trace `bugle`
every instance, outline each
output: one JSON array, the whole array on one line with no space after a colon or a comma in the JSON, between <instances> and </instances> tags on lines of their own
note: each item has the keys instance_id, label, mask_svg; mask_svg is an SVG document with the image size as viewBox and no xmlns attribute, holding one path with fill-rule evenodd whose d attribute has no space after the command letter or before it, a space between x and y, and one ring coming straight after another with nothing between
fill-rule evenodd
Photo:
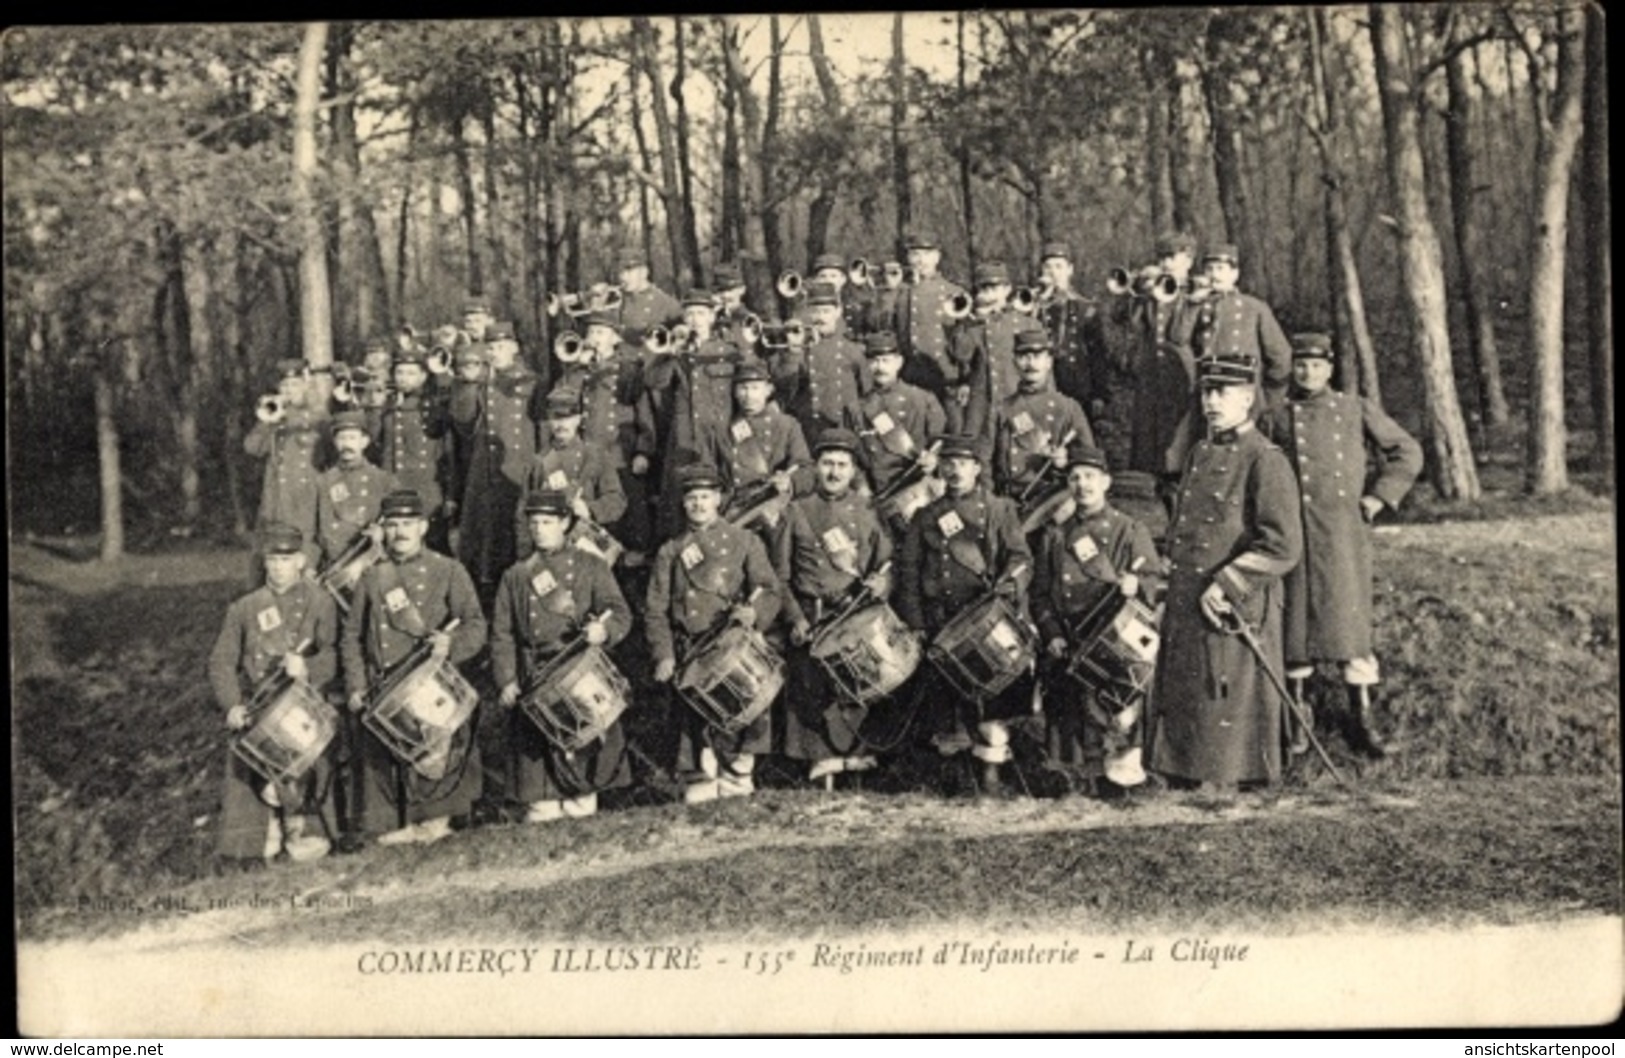
<instances>
[{"instance_id":1,"label":"bugle","mask_svg":"<svg viewBox=\"0 0 1625 1058\"><path fill-rule=\"evenodd\" d=\"M260 398L256 405L255 412L258 421L269 424L280 422L285 417L286 409L284 400L280 394L269 394Z\"/></svg>"},{"instance_id":2,"label":"bugle","mask_svg":"<svg viewBox=\"0 0 1625 1058\"><path fill-rule=\"evenodd\" d=\"M868 261L862 258L856 258L851 263L848 270L848 281L855 286L868 286L871 281L871 267Z\"/></svg>"},{"instance_id":3,"label":"bugle","mask_svg":"<svg viewBox=\"0 0 1625 1058\"><path fill-rule=\"evenodd\" d=\"M739 334L746 344L755 345L762 337L764 325L762 320L756 314L747 312L738 322Z\"/></svg>"},{"instance_id":4,"label":"bugle","mask_svg":"<svg viewBox=\"0 0 1625 1058\"><path fill-rule=\"evenodd\" d=\"M1010 299L1010 306L1017 311L1031 315L1037 311L1040 301L1040 295L1032 289L1027 287L1020 287L1013 292Z\"/></svg>"},{"instance_id":5,"label":"bugle","mask_svg":"<svg viewBox=\"0 0 1625 1058\"><path fill-rule=\"evenodd\" d=\"M953 320L964 319L970 315L974 306L974 301L970 294L961 292L954 295L945 305L943 311L946 317Z\"/></svg>"},{"instance_id":6,"label":"bugle","mask_svg":"<svg viewBox=\"0 0 1625 1058\"><path fill-rule=\"evenodd\" d=\"M451 371L453 364L452 354L450 350L444 347L436 347L430 352L425 361L427 370L432 374L443 375Z\"/></svg>"},{"instance_id":7,"label":"bugle","mask_svg":"<svg viewBox=\"0 0 1625 1058\"><path fill-rule=\"evenodd\" d=\"M624 292L622 287L617 285L610 285L599 288L595 287L591 294L592 309L597 311L610 312L618 311L622 307L624 300Z\"/></svg>"},{"instance_id":8,"label":"bugle","mask_svg":"<svg viewBox=\"0 0 1625 1058\"><path fill-rule=\"evenodd\" d=\"M679 324L669 329L661 325L652 326L645 336L644 345L649 352L659 354L667 353L688 344L692 333L686 325Z\"/></svg>"},{"instance_id":9,"label":"bugle","mask_svg":"<svg viewBox=\"0 0 1625 1058\"><path fill-rule=\"evenodd\" d=\"M558 335L554 343L554 353L561 362L569 364L579 363L589 354L589 350L581 336L572 331L565 331Z\"/></svg>"},{"instance_id":10,"label":"bugle","mask_svg":"<svg viewBox=\"0 0 1625 1058\"><path fill-rule=\"evenodd\" d=\"M800 297L804 288L804 282L802 276L794 270L788 270L781 274L776 283L776 289L781 296L787 299L794 300Z\"/></svg>"}]
</instances>

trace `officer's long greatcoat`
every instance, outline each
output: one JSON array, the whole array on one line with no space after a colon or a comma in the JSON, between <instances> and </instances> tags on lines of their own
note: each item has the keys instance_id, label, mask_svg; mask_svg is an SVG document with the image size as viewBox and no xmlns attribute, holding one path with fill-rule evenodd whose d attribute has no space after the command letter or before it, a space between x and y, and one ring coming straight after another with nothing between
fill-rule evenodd
<instances>
[{"instance_id":1,"label":"officer's long greatcoat","mask_svg":"<svg viewBox=\"0 0 1625 1058\"><path fill-rule=\"evenodd\" d=\"M792 501L775 542L774 561L779 579L785 587L784 606L789 624L803 621L818 627L857 592L860 581L890 561L893 546L868 497L850 490L835 498L819 490ZM856 733L868 710L863 705L836 702L836 690L805 647L792 650L785 702L784 753L795 759L813 761L851 755L857 746ZM834 724L826 711L836 709Z\"/></svg>"},{"instance_id":2,"label":"officer's long greatcoat","mask_svg":"<svg viewBox=\"0 0 1625 1058\"><path fill-rule=\"evenodd\" d=\"M346 697L376 686L387 672L408 658L428 633L444 626L450 618L458 618L448 659L454 666L469 662L486 643L487 625L470 575L462 564L426 549L407 559L388 558L363 573L350 614L343 620L340 646ZM439 781L429 781L395 760L383 743L367 732L360 736L360 765L354 782L359 811L353 822L365 833L379 833L424 820L467 813L481 791L482 777L477 743L473 737L472 718L453 741L453 768ZM405 802L396 803L396 768L405 774ZM458 757L466 750L466 763L457 768Z\"/></svg>"},{"instance_id":3,"label":"officer's long greatcoat","mask_svg":"<svg viewBox=\"0 0 1625 1058\"><path fill-rule=\"evenodd\" d=\"M318 563L320 549L317 539L317 504L319 467L329 459L319 418L308 408L289 408L282 422L271 424L258 422L243 439L247 455L266 459L259 512L260 523L280 521L300 529L305 541L304 551L312 568Z\"/></svg>"},{"instance_id":4,"label":"officer's long greatcoat","mask_svg":"<svg viewBox=\"0 0 1625 1058\"><path fill-rule=\"evenodd\" d=\"M649 583L644 618L654 664L669 658L677 662L679 677L698 640L727 621L734 605L750 601L756 615L755 627L763 632L773 624L781 607L781 589L765 547L758 537L719 518L702 529L688 528L660 547ZM721 756L766 752L771 748L770 709L732 740L707 731L696 712L680 705L679 767L691 773L699 771L700 750L709 743Z\"/></svg>"},{"instance_id":5,"label":"officer's long greatcoat","mask_svg":"<svg viewBox=\"0 0 1625 1058\"><path fill-rule=\"evenodd\" d=\"M231 603L208 660L208 675L213 693L223 712L247 703L254 690L282 665L284 656L309 639L303 651L310 685L319 693L333 680L337 670L336 644L338 632L335 601L311 580L301 579L279 594L264 585ZM227 753L218 848L221 855L236 858L258 858L263 854L271 810L258 792L267 784L233 753ZM333 747L311 772L301 793L318 792L328 786ZM324 798L320 806L329 827L333 829L330 800Z\"/></svg>"},{"instance_id":6,"label":"officer's long greatcoat","mask_svg":"<svg viewBox=\"0 0 1625 1058\"><path fill-rule=\"evenodd\" d=\"M1325 389L1312 396L1296 395L1267 415L1260 426L1282 447L1296 472L1301 498L1304 541L1303 560L1286 578L1286 658L1291 663L1362 658L1372 654L1372 567L1370 534L1362 518L1359 499L1369 492L1393 508L1404 498L1422 469L1424 454L1416 441L1368 398ZM1366 441L1379 456L1377 477L1367 489Z\"/></svg>"},{"instance_id":7,"label":"officer's long greatcoat","mask_svg":"<svg viewBox=\"0 0 1625 1058\"><path fill-rule=\"evenodd\" d=\"M488 382L456 382L449 412L467 456L460 519L458 555L488 599L502 573L516 560L518 547L514 532L513 514L528 470L537 448L542 396L535 373L517 363L507 371L493 372Z\"/></svg>"},{"instance_id":8,"label":"officer's long greatcoat","mask_svg":"<svg viewBox=\"0 0 1625 1058\"><path fill-rule=\"evenodd\" d=\"M1216 581L1239 614L1253 628L1277 674L1282 664L1282 578L1298 563L1303 549L1297 487L1285 455L1249 423L1195 443L1189 453L1168 535L1169 581L1160 652L1149 714L1150 765L1160 773L1219 784L1280 778L1281 699L1242 637L1213 629L1201 612L1199 598Z\"/></svg>"},{"instance_id":9,"label":"officer's long greatcoat","mask_svg":"<svg viewBox=\"0 0 1625 1058\"><path fill-rule=\"evenodd\" d=\"M516 681L527 694L536 688L540 671L563 653L589 618L603 616L608 639L601 649L606 651L626 637L631 627L632 614L608 566L601 559L569 546L550 552L535 551L506 572L496 597L491 638L493 671L499 688ZM547 740L518 704L509 715L509 791L521 802L567 799L627 785L631 780L624 735L618 720L586 748L567 755Z\"/></svg>"}]
</instances>

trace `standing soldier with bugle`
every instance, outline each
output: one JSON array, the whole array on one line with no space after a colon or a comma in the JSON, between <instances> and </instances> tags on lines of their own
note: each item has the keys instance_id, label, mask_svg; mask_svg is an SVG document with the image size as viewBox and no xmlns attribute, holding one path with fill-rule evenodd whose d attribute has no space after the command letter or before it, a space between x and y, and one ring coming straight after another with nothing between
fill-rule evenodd
<instances>
[{"instance_id":1,"label":"standing soldier with bugle","mask_svg":"<svg viewBox=\"0 0 1625 1058\"><path fill-rule=\"evenodd\" d=\"M904 379L933 393L947 407L949 403L948 385L958 382L960 371L948 358L949 307L955 300L969 296L964 289L938 274L942 249L934 234L914 230L905 239L907 262L914 279L902 287L897 299L895 324L889 328L897 334L905 356Z\"/></svg>"},{"instance_id":2,"label":"standing soldier with bugle","mask_svg":"<svg viewBox=\"0 0 1625 1058\"><path fill-rule=\"evenodd\" d=\"M427 545L443 552L449 551L449 521L445 507L449 455L446 437L448 428L446 399L452 365L452 351L444 347L431 354L414 343L397 352L393 367L394 393L381 411L378 444L379 466L394 475L399 487L413 489L423 498L430 522Z\"/></svg>"},{"instance_id":3,"label":"standing soldier with bugle","mask_svg":"<svg viewBox=\"0 0 1625 1058\"><path fill-rule=\"evenodd\" d=\"M672 326L682 313L682 306L677 299L651 282L649 263L642 251L628 250L620 256L618 270L621 300L615 315L622 339L629 344L641 343L650 330L657 326Z\"/></svg>"},{"instance_id":4,"label":"standing soldier with bugle","mask_svg":"<svg viewBox=\"0 0 1625 1058\"><path fill-rule=\"evenodd\" d=\"M1041 284L1038 293L1037 316L1049 335L1054 354L1054 381L1057 389L1079 403L1099 430L1110 394L1110 363L1103 318L1097 303L1073 290L1074 266L1069 247L1063 241L1044 244L1040 257Z\"/></svg>"},{"instance_id":5,"label":"standing soldier with bugle","mask_svg":"<svg viewBox=\"0 0 1625 1058\"><path fill-rule=\"evenodd\" d=\"M316 516L319 466L326 458L322 443L321 418L311 406L311 380L309 366L301 359L286 359L278 362L278 393L262 398L255 411L258 422L243 439L246 454L266 460L259 512L259 523L282 522L300 530L307 562L313 569L319 557Z\"/></svg>"},{"instance_id":6,"label":"standing soldier with bugle","mask_svg":"<svg viewBox=\"0 0 1625 1058\"><path fill-rule=\"evenodd\" d=\"M969 314L958 319L949 330L948 356L957 374L950 378L951 400L944 398L950 428L991 443L994 411L1018 388L1013 344L1018 331L1038 326L1034 319L1010 306L1012 286L1007 265L997 260L980 263L974 272L974 295Z\"/></svg>"}]
</instances>

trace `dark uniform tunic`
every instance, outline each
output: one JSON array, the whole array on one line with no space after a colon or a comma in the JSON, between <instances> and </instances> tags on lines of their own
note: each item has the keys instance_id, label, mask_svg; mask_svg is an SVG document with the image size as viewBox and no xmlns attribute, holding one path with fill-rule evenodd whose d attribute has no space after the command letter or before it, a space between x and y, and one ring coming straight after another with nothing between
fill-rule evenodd
<instances>
[{"instance_id":1,"label":"dark uniform tunic","mask_svg":"<svg viewBox=\"0 0 1625 1058\"><path fill-rule=\"evenodd\" d=\"M580 435L587 445L601 449L619 480L627 504L616 528L616 537L632 550L647 551L653 546L646 478L630 474L631 457L638 451L637 430L637 408L643 387L643 364L638 351L619 345L609 359L593 366L573 365L564 372L554 389L572 389L582 394L583 414Z\"/></svg>"},{"instance_id":2,"label":"dark uniform tunic","mask_svg":"<svg viewBox=\"0 0 1625 1058\"><path fill-rule=\"evenodd\" d=\"M1095 514L1085 514L1075 506L1064 520L1045 525L1037 552L1032 609L1042 645L1063 637L1074 652L1081 646L1074 633L1078 623L1104 606L1107 596L1121 596L1118 584L1123 574L1133 572L1139 581L1139 596L1153 606L1162 594L1162 564L1146 526L1108 504ZM1044 706L1050 759L1057 764L1084 766L1087 775L1101 773L1102 729L1089 719L1088 698L1092 692L1066 673L1064 661L1046 666Z\"/></svg>"},{"instance_id":3,"label":"dark uniform tunic","mask_svg":"<svg viewBox=\"0 0 1625 1058\"><path fill-rule=\"evenodd\" d=\"M863 461L875 493L883 492L914 465L917 457L934 439L946 431L946 419L941 403L929 392L900 380L888 388L873 388L863 399L844 425L859 436L863 446Z\"/></svg>"},{"instance_id":4,"label":"dark uniform tunic","mask_svg":"<svg viewBox=\"0 0 1625 1058\"><path fill-rule=\"evenodd\" d=\"M1417 442L1369 398L1327 390L1311 396L1297 396L1267 414L1260 427L1284 449L1296 473L1301 496L1304 543L1303 561L1286 577L1286 658L1290 664L1365 658L1372 655L1372 565L1369 532L1362 517L1359 499L1368 492L1393 508L1404 498L1423 468L1423 453ZM1379 455L1379 472L1368 489L1365 485L1367 440Z\"/></svg>"},{"instance_id":5,"label":"dark uniform tunic","mask_svg":"<svg viewBox=\"0 0 1625 1058\"><path fill-rule=\"evenodd\" d=\"M414 490L420 495L432 522L440 516L445 497L444 487L447 476L447 410L443 400L426 390L411 394L402 394L398 400L385 406L381 413L379 434L376 440L379 465L394 474L400 487Z\"/></svg>"},{"instance_id":6,"label":"dark uniform tunic","mask_svg":"<svg viewBox=\"0 0 1625 1058\"><path fill-rule=\"evenodd\" d=\"M781 602L779 584L764 545L755 535L719 519L701 529L687 529L661 546L648 587L644 621L654 664L670 658L678 663L678 676L689 659L697 639L726 622L733 606L751 600L758 630L767 630L777 617ZM673 703L680 712L679 768L692 774L700 771L700 750L709 744L724 761L738 754L767 752L771 747L771 709L732 739L724 740L685 705Z\"/></svg>"},{"instance_id":7,"label":"dark uniform tunic","mask_svg":"<svg viewBox=\"0 0 1625 1058\"><path fill-rule=\"evenodd\" d=\"M1221 784L1278 779L1281 765L1281 699L1241 637L1215 630L1202 615L1199 598L1216 581L1239 614L1253 628L1277 672L1282 662L1282 579L1298 562L1303 551L1298 491L1287 458L1249 423L1198 442L1190 451L1168 534L1169 580L1160 651L1149 714L1150 767L1165 774Z\"/></svg>"},{"instance_id":8,"label":"dark uniform tunic","mask_svg":"<svg viewBox=\"0 0 1625 1058\"><path fill-rule=\"evenodd\" d=\"M990 441L994 411L1004 399L1016 391L1018 375L1014 360L1014 340L1018 331L1034 325L1032 317L1006 307L986 319L973 315L957 323L949 333L949 359L960 372L950 383L969 387L967 403L957 409L945 397L950 429Z\"/></svg>"},{"instance_id":9,"label":"dark uniform tunic","mask_svg":"<svg viewBox=\"0 0 1625 1058\"><path fill-rule=\"evenodd\" d=\"M336 644L338 629L335 604L330 596L308 579L301 579L279 595L265 585L232 602L209 657L208 676L216 701L224 711L247 704L254 690L282 665L284 656L309 639L302 652L308 672L307 681L319 694L333 679L337 670ZM232 858L258 858L263 856L271 810L258 794L266 783L233 753L228 752L224 779L218 852ZM285 809L295 812L308 796L326 789L331 769L332 747L295 791L279 791L277 795ZM323 797L319 809L329 830L335 830L331 803Z\"/></svg>"},{"instance_id":10,"label":"dark uniform tunic","mask_svg":"<svg viewBox=\"0 0 1625 1058\"><path fill-rule=\"evenodd\" d=\"M320 475L318 499L318 533L325 564L330 564L356 539L364 528L376 521L383 497L399 486L394 475L363 458L347 468L341 461Z\"/></svg>"},{"instance_id":11,"label":"dark uniform tunic","mask_svg":"<svg viewBox=\"0 0 1625 1058\"><path fill-rule=\"evenodd\" d=\"M550 552L535 551L506 572L497 594L492 625L492 662L498 688L517 682L526 694L536 689L538 673L573 641L588 619L607 614L605 651L625 638L631 627L631 611L605 562L569 546ZM631 778L620 721L611 724L601 738L582 750L566 755L549 742L517 704L509 714L509 774L507 788L521 802L573 799L591 793L627 785Z\"/></svg>"},{"instance_id":12,"label":"dark uniform tunic","mask_svg":"<svg viewBox=\"0 0 1625 1058\"><path fill-rule=\"evenodd\" d=\"M300 529L306 542L303 550L312 569L319 559L319 545L317 541L317 482L320 464L329 459L319 420L310 409L294 407L289 409L281 422L274 424L258 422L244 438L244 449L249 456L267 459L259 510L260 524L278 520Z\"/></svg>"},{"instance_id":13,"label":"dark uniform tunic","mask_svg":"<svg viewBox=\"0 0 1625 1058\"><path fill-rule=\"evenodd\" d=\"M585 503L594 523L613 533L627 508L627 501L613 463L614 455L602 447L589 445L580 437L565 445L546 438L526 474L522 495L541 490L563 491L572 498L579 496ZM521 499L515 511L515 534L522 547L530 546L529 519Z\"/></svg>"},{"instance_id":14,"label":"dark uniform tunic","mask_svg":"<svg viewBox=\"0 0 1625 1058\"><path fill-rule=\"evenodd\" d=\"M770 404L755 416L736 415L730 422L716 424L705 432L700 461L718 469L729 495L723 516L733 518L762 499L765 484L777 471L793 472L793 492L805 492L811 488L809 465L811 458L801 426L792 418ZM760 532L766 546L778 521L777 516L762 519Z\"/></svg>"},{"instance_id":15,"label":"dark uniform tunic","mask_svg":"<svg viewBox=\"0 0 1625 1058\"><path fill-rule=\"evenodd\" d=\"M656 537L664 540L681 529L683 522L677 479L677 470L698 460L705 437L714 424L727 421L732 413L732 377L741 357L733 346L713 336L694 349L649 357L644 368L645 384L640 403L639 451L659 467L659 495L665 502L656 501Z\"/></svg>"},{"instance_id":16,"label":"dark uniform tunic","mask_svg":"<svg viewBox=\"0 0 1625 1058\"><path fill-rule=\"evenodd\" d=\"M742 302L740 305L718 312L715 327L716 336L733 345L742 356L754 356L757 352L757 340L748 339L744 332L746 324L751 316L756 315Z\"/></svg>"},{"instance_id":17,"label":"dark uniform tunic","mask_svg":"<svg viewBox=\"0 0 1625 1058\"><path fill-rule=\"evenodd\" d=\"M784 607L790 625L804 621L815 628L861 588L859 582L891 560L892 542L866 497L850 490L840 497L830 497L820 490L792 501L775 542L774 559L779 580L786 588ZM859 744L857 731L867 713L866 706L836 701L836 690L805 647L791 651L785 706L784 752L794 759L814 761L850 755Z\"/></svg>"},{"instance_id":18,"label":"dark uniform tunic","mask_svg":"<svg viewBox=\"0 0 1625 1058\"><path fill-rule=\"evenodd\" d=\"M982 484L961 495L947 493L921 510L910 522L897 559L895 599L898 615L910 626L933 638L953 619L983 599L997 580L1009 584L1018 612L1026 616L1025 592L1032 575L1032 557L1013 501L994 495ZM934 681L925 687L924 710L932 713L934 731L961 729L966 721L997 719L1019 714L1027 702L1020 682L992 701L980 704L963 701L959 693L933 672Z\"/></svg>"},{"instance_id":19,"label":"dark uniform tunic","mask_svg":"<svg viewBox=\"0 0 1625 1058\"><path fill-rule=\"evenodd\" d=\"M1088 418L1075 400L1047 385L1033 390L1022 389L1003 400L994 417L990 455L996 489L1001 494L1018 499L1052 464L1051 449L1067 444L1068 435L1093 448L1094 437ZM1064 485L1064 476L1055 475L1056 485Z\"/></svg>"},{"instance_id":20,"label":"dark uniform tunic","mask_svg":"<svg viewBox=\"0 0 1625 1058\"><path fill-rule=\"evenodd\" d=\"M1038 317L1050 337L1054 353L1054 377L1057 388L1088 410L1093 402L1109 399L1109 358L1103 319L1097 303L1070 290L1061 291L1040 306Z\"/></svg>"},{"instance_id":21,"label":"dark uniform tunic","mask_svg":"<svg viewBox=\"0 0 1625 1058\"><path fill-rule=\"evenodd\" d=\"M815 438L825 429L843 425L870 385L863 346L842 336L819 337L804 349L793 347L780 352L772 366L778 400L800 425L804 436Z\"/></svg>"},{"instance_id":22,"label":"dark uniform tunic","mask_svg":"<svg viewBox=\"0 0 1625 1058\"><path fill-rule=\"evenodd\" d=\"M1122 298L1118 317L1130 326L1134 334L1127 365L1133 387L1129 469L1160 476L1179 469L1181 462L1169 462L1168 452L1192 405L1195 382L1194 354L1190 343L1196 323L1195 306L1183 292L1165 304L1146 297Z\"/></svg>"},{"instance_id":23,"label":"dark uniform tunic","mask_svg":"<svg viewBox=\"0 0 1625 1058\"><path fill-rule=\"evenodd\" d=\"M363 573L352 608L342 625L341 656L347 697L376 686L387 672L408 657L428 633L444 626L451 617L459 619L447 660L458 666L472 659L486 643L487 625L469 572L456 561L432 551L424 550L405 560L387 559ZM364 833L380 833L403 825L467 812L480 793L482 780L478 749L472 730L473 718L452 739L451 766L441 780L429 781L407 766L398 764L386 746L369 732L361 739L357 786L358 818L352 821ZM397 796L397 772L404 778L404 799Z\"/></svg>"},{"instance_id":24,"label":"dark uniform tunic","mask_svg":"<svg viewBox=\"0 0 1625 1058\"><path fill-rule=\"evenodd\" d=\"M536 452L542 395L535 374L517 364L505 372L495 372L487 382L458 382L454 388L449 414L467 453L458 554L487 600L504 570L517 559L513 515L527 471Z\"/></svg>"},{"instance_id":25,"label":"dark uniform tunic","mask_svg":"<svg viewBox=\"0 0 1625 1058\"><path fill-rule=\"evenodd\" d=\"M939 275L934 275L900 289L896 301L895 324L892 328L896 333L905 358L903 373L904 380L925 388L944 400L947 387L956 383L960 373L958 367L949 362L947 329L951 322L946 314L947 305L955 297L966 293L963 288Z\"/></svg>"},{"instance_id":26,"label":"dark uniform tunic","mask_svg":"<svg viewBox=\"0 0 1625 1058\"><path fill-rule=\"evenodd\" d=\"M656 325L670 326L682 317L682 306L676 298L655 286L651 285L637 292L624 291L617 321L623 341L633 344L640 344L647 331Z\"/></svg>"}]
</instances>

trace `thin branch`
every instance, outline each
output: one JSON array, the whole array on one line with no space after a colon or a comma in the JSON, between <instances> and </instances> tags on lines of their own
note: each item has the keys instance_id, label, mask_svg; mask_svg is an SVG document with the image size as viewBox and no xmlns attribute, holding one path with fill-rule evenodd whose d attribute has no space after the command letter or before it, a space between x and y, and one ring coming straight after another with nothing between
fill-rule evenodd
<instances>
[{"instance_id":1,"label":"thin branch","mask_svg":"<svg viewBox=\"0 0 1625 1058\"><path fill-rule=\"evenodd\" d=\"M1471 49L1482 43L1514 39L1517 35L1504 30L1490 29L1453 43L1438 56L1417 70L1415 78L1419 84L1463 52Z\"/></svg>"}]
</instances>

